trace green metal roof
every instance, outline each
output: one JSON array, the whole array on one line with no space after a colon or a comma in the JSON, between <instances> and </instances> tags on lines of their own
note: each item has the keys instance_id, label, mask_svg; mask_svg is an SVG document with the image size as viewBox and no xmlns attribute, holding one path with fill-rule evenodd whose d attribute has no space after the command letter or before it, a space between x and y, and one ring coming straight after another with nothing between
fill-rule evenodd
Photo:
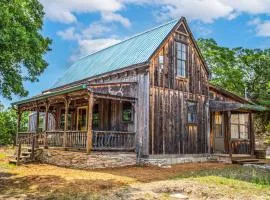
<instances>
[{"instance_id":1,"label":"green metal roof","mask_svg":"<svg viewBox=\"0 0 270 200\"><path fill-rule=\"evenodd\" d=\"M99 75L112 71L124 68L130 66L143 63L148 61L151 56L170 32L179 20L174 20L167 23L142 33L132 37L119 43L114 45L92 54L79 60L69 67L62 77L56 82L53 88L55 88L78 81L82 80Z\"/></svg>"},{"instance_id":2,"label":"green metal roof","mask_svg":"<svg viewBox=\"0 0 270 200\"><path fill-rule=\"evenodd\" d=\"M12 106L17 105L18 105L26 103L35 101L45 99L52 96L55 96L64 94L76 91L86 89L87 87L84 83L83 85L79 85L79 86L72 87L59 91L51 92L47 92L47 93L28 98L23 99L19 101L11 103Z\"/></svg>"},{"instance_id":3,"label":"green metal roof","mask_svg":"<svg viewBox=\"0 0 270 200\"><path fill-rule=\"evenodd\" d=\"M266 111L267 111L267 108L266 107L254 104L242 104L240 108L246 110L261 111L259 112Z\"/></svg>"}]
</instances>

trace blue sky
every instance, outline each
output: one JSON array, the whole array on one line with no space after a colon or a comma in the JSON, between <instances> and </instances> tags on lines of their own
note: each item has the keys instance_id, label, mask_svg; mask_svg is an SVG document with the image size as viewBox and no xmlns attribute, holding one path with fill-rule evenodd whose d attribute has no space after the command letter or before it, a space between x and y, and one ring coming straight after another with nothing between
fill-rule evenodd
<instances>
[{"instance_id":1,"label":"blue sky","mask_svg":"<svg viewBox=\"0 0 270 200\"><path fill-rule=\"evenodd\" d=\"M29 92L29 96L35 95L53 86L57 79L61 76L71 63L84 56L118 42L131 36L171 20L185 16L195 37L213 38L221 45L229 47L236 47L240 46L248 48L270 48L270 0L182 0L39 0L44 6L46 14L44 20L43 35L49 37L53 40L51 47L52 50L44 56L49 65L45 72L39 78L39 82L33 83L25 82L24 85ZM7 106L12 102L0 97L0 101ZM13 101L21 98L14 96Z\"/></svg>"}]
</instances>

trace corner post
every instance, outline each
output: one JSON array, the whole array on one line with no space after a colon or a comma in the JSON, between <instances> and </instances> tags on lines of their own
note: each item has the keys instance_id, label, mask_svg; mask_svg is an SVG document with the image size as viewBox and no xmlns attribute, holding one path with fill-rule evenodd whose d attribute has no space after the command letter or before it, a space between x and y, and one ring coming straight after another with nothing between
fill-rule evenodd
<instances>
[{"instance_id":1,"label":"corner post","mask_svg":"<svg viewBox=\"0 0 270 200\"><path fill-rule=\"evenodd\" d=\"M45 123L44 138L44 148L47 149L48 149L47 137L48 125L48 113L49 115L48 111L49 113L50 104L47 100L45 106Z\"/></svg>"},{"instance_id":2,"label":"corner post","mask_svg":"<svg viewBox=\"0 0 270 200\"><path fill-rule=\"evenodd\" d=\"M87 142L86 146L87 154L91 153L92 147L93 147L92 140L93 135L92 130L92 114L94 101L93 94L92 92L89 92L88 101L88 115L87 120L88 118L87 127Z\"/></svg>"},{"instance_id":3,"label":"corner post","mask_svg":"<svg viewBox=\"0 0 270 200\"><path fill-rule=\"evenodd\" d=\"M38 144L37 143L37 139L39 131L39 107L37 102L36 105L36 115L35 132L32 139L32 143L31 154L31 159L34 160L35 158L35 154L34 150L35 152L35 148Z\"/></svg>"},{"instance_id":4,"label":"corner post","mask_svg":"<svg viewBox=\"0 0 270 200\"><path fill-rule=\"evenodd\" d=\"M229 154L232 161L232 147L231 132L231 111L228 111L227 116L228 114L228 127L227 131L228 129L228 133L229 147Z\"/></svg>"},{"instance_id":5,"label":"corner post","mask_svg":"<svg viewBox=\"0 0 270 200\"><path fill-rule=\"evenodd\" d=\"M69 109L70 99L69 100L66 96L64 103L65 101L65 114L64 121L65 119L64 128L64 137L63 144L66 151L67 145L67 139L68 123L68 113Z\"/></svg>"},{"instance_id":6,"label":"corner post","mask_svg":"<svg viewBox=\"0 0 270 200\"><path fill-rule=\"evenodd\" d=\"M253 120L254 122L253 118L253 114L251 113L249 113L249 134L250 138L249 136L250 140L250 152L252 156L254 156L255 144L255 138L254 133L255 135L254 131Z\"/></svg>"},{"instance_id":7,"label":"corner post","mask_svg":"<svg viewBox=\"0 0 270 200\"><path fill-rule=\"evenodd\" d=\"M18 118L17 119L17 128L15 145L18 145L19 133L20 132L21 118L22 113L20 109L18 107L17 114Z\"/></svg>"}]
</instances>

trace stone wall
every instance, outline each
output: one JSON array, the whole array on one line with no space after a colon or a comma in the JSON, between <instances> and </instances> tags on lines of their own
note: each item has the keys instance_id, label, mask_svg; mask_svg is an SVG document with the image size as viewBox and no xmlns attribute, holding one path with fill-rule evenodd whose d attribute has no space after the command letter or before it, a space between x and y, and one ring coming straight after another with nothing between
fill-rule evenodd
<instances>
[{"instance_id":1,"label":"stone wall","mask_svg":"<svg viewBox=\"0 0 270 200\"><path fill-rule=\"evenodd\" d=\"M44 149L42 155L40 155L38 159L40 162L59 166L66 167L82 169L106 168L110 168L130 166L136 165L136 154L127 152L93 152L89 155L83 152L65 151L61 150L49 149Z\"/></svg>"},{"instance_id":2,"label":"stone wall","mask_svg":"<svg viewBox=\"0 0 270 200\"><path fill-rule=\"evenodd\" d=\"M147 166L152 166L167 167L171 165L178 164L189 163L193 163L208 162L214 160L212 159L216 160L216 158L214 158L206 154L188 154L180 155L176 154L173 154L169 155L153 155L148 157L150 158L141 158L140 161L140 165Z\"/></svg>"}]
</instances>

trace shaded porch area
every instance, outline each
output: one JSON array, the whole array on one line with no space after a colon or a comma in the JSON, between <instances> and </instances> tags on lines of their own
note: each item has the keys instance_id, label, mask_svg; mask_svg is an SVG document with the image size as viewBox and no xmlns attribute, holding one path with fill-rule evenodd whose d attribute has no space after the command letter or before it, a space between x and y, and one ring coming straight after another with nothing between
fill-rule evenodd
<instances>
[{"instance_id":1,"label":"shaded porch area","mask_svg":"<svg viewBox=\"0 0 270 200\"><path fill-rule=\"evenodd\" d=\"M92 151L135 151L135 124L136 120L135 113L135 108L136 98L130 96L128 90L130 84L120 84L107 85L103 84L90 87L80 87L62 91L61 94L55 94L38 100L23 103L18 106L18 125L17 144L21 143L23 145L31 146L35 145L35 147L42 146L45 148L54 148L68 150L81 150L89 153ZM26 111L30 111L28 132L20 132L20 115ZM117 94L121 87L122 91L121 95Z\"/></svg>"}]
</instances>

